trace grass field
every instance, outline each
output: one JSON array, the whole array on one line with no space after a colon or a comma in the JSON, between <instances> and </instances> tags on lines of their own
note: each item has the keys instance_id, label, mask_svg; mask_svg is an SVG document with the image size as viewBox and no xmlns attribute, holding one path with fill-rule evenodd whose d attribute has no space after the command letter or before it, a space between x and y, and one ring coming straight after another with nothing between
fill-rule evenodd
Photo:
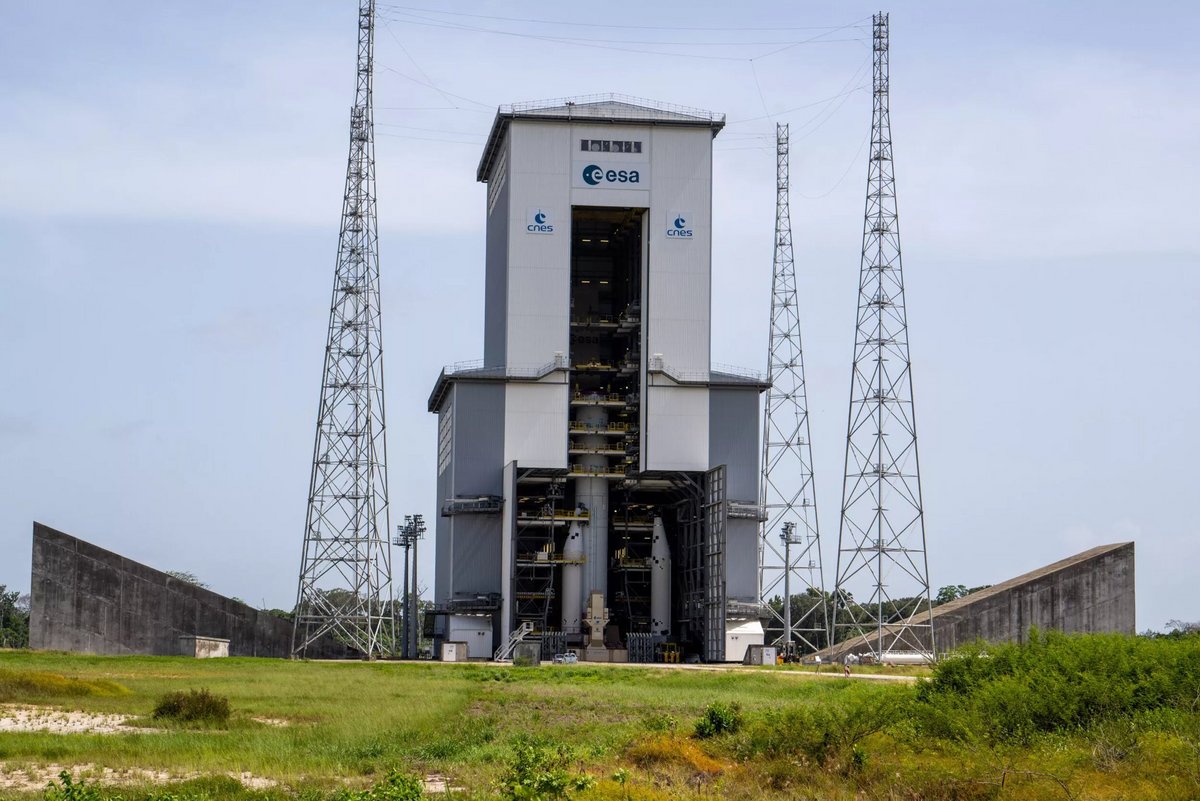
<instances>
[{"instance_id":1,"label":"grass field","mask_svg":"<svg viewBox=\"0 0 1200 801\"><path fill-rule=\"evenodd\" d=\"M607 799L713 798L1200 799L1200 736L1192 736L1196 712L1158 721L1117 719L1017 736L962 735L944 715L993 715L919 698L916 684L810 676L784 669L717 671L596 666L510 667L439 664L289 662L280 660L107 657L0 651L0 703L136 716L129 734L55 734L47 732L0 732L0 774L38 765L163 771L168 776L105 790L105 798L322 799L377 783L391 770L419 776L445 775L461 797L567 797L550 794L517 796L499 784L525 749L533 749L536 771L591 779L569 797ZM157 700L168 692L199 688L228 697L233 717L221 727L166 725L150 717ZM698 719L731 713L730 730L696 737ZM274 781L273 787L252 789L224 776L232 772Z\"/></svg>"}]
</instances>

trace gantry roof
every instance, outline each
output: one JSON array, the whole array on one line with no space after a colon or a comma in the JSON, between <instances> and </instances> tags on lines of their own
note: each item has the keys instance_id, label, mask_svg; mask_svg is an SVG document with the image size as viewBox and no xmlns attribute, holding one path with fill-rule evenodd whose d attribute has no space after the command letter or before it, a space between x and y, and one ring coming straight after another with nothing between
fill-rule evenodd
<instances>
[{"instance_id":1,"label":"gantry roof","mask_svg":"<svg viewBox=\"0 0 1200 801\"><path fill-rule=\"evenodd\" d=\"M568 122L585 122L593 124L639 124L706 127L711 129L714 136L724 127L726 115L700 109L663 103L656 101L612 93L510 104L499 107L477 171L477 181L486 182L510 124L515 119L527 119Z\"/></svg>"}]
</instances>

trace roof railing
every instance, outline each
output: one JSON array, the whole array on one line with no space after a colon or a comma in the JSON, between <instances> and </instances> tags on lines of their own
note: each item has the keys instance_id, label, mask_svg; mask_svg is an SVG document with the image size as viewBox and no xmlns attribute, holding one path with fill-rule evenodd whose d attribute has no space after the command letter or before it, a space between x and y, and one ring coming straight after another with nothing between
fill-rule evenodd
<instances>
[{"instance_id":1,"label":"roof railing","mask_svg":"<svg viewBox=\"0 0 1200 801\"><path fill-rule=\"evenodd\" d=\"M517 114L558 109L568 106L584 106L610 102L620 103L635 107L626 116L635 119L639 118L637 109L644 110L644 119L654 119L654 112L682 115L711 123L725 123L725 114L698 108L669 103L617 93L601 93L589 95L529 101L501 105L498 109L499 114Z\"/></svg>"}]
</instances>

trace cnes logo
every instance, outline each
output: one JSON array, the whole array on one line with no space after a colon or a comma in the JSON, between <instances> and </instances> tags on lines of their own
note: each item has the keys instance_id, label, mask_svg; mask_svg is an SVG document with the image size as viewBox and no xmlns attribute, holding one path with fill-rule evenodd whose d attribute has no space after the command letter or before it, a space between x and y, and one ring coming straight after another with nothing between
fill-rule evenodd
<instances>
[{"instance_id":1,"label":"cnes logo","mask_svg":"<svg viewBox=\"0 0 1200 801\"><path fill-rule=\"evenodd\" d=\"M640 175L638 170L632 170L604 168L594 164L589 164L583 168L582 175L583 180L590 186L598 186L606 183L633 184L640 184Z\"/></svg>"},{"instance_id":2,"label":"cnes logo","mask_svg":"<svg viewBox=\"0 0 1200 801\"><path fill-rule=\"evenodd\" d=\"M552 234L554 230L550 214L542 208L537 207L527 209L527 222L526 229L527 233L536 234Z\"/></svg>"},{"instance_id":3,"label":"cnes logo","mask_svg":"<svg viewBox=\"0 0 1200 801\"><path fill-rule=\"evenodd\" d=\"M694 230L691 223L691 214L687 212L672 212L667 215L667 223L666 234L668 238L675 239L688 239L694 237Z\"/></svg>"}]
</instances>

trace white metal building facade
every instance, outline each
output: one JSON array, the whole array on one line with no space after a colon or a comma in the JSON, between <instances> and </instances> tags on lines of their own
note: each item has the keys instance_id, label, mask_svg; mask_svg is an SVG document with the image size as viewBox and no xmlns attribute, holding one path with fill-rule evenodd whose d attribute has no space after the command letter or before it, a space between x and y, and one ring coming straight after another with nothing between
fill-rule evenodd
<instances>
[{"instance_id":1,"label":"white metal building facade","mask_svg":"<svg viewBox=\"0 0 1200 801\"><path fill-rule=\"evenodd\" d=\"M498 645L524 622L546 651L578 646L587 632L578 619L591 594L601 592L609 613L604 639L613 659L648 659L668 641L709 661L742 658L726 652L726 620L756 620L758 413L762 379L710 369L712 141L724 124L721 116L698 110L609 97L501 108L495 121L476 176L488 186L484 362L447 368L437 379L428 408L439 416L436 600L443 613L441 638L473 617L491 626Z\"/></svg>"}]
</instances>

